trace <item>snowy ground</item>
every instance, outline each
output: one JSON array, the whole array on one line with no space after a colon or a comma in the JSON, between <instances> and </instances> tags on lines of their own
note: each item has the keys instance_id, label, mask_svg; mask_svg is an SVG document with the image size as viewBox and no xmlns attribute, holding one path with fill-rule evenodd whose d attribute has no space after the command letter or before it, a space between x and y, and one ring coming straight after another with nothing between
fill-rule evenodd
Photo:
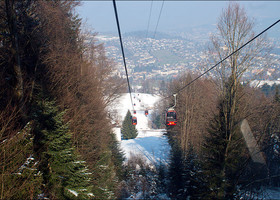
<instances>
[{"instance_id":1,"label":"snowy ground","mask_svg":"<svg viewBox=\"0 0 280 200\"><path fill-rule=\"evenodd\" d=\"M153 111L154 104L160 100L159 96L155 95L140 93L132 93L133 104L135 104L134 109L136 110L136 114L133 114L132 106L130 96L127 92L126 94L124 94L114 102L112 111L114 114L117 124L119 124L119 127L113 128L118 140L121 142L121 147L123 150L127 159L133 154L136 155L141 155L148 163L153 164L161 162L166 164L168 160L170 147L164 134L167 131L164 129L151 129L151 115ZM120 127L128 109L130 110L132 115L137 117L137 122L136 129L138 130L138 134L137 138L128 140L121 140L121 129ZM148 116L145 116L145 110L147 109L149 113Z\"/></svg>"}]
</instances>

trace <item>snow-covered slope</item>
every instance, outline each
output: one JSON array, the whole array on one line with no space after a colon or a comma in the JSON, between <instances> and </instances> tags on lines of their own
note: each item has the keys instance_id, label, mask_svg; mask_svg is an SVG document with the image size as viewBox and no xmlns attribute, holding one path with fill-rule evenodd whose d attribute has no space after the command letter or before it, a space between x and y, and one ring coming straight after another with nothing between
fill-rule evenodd
<instances>
[{"instance_id":1,"label":"snow-covered slope","mask_svg":"<svg viewBox=\"0 0 280 200\"><path fill-rule=\"evenodd\" d=\"M138 134L137 138L128 140L121 140L121 127L113 128L118 140L121 142L121 147L123 150L127 159L133 154L142 156L148 163L154 164L160 161L160 162L167 163L170 147L164 134L167 131L164 129L151 129L151 114L153 113L153 109L156 102L160 101L160 97L156 95L147 94L141 93L132 93L133 104L135 104L134 109L136 110L136 114L133 114L132 106L129 93L124 94L114 102L112 110L116 119L117 123L121 126L122 122L124 119L128 109L131 111L132 115L137 117L137 122L136 129L138 130ZM145 110L148 110L148 116L145 115Z\"/></svg>"}]
</instances>

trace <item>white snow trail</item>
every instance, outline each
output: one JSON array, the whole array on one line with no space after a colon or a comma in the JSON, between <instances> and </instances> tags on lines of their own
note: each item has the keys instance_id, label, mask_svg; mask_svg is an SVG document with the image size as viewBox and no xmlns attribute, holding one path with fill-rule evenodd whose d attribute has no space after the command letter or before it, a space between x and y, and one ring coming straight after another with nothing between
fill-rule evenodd
<instances>
[{"instance_id":1,"label":"white snow trail","mask_svg":"<svg viewBox=\"0 0 280 200\"><path fill-rule=\"evenodd\" d=\"M114 131L117 137L121 144L121 147L124 152L126 159L128 159L133 155L140 155L147 163L155 165L161 162L166 165L168 162L170 147L168 143L167 138L164 134L167 133L165 129L151 129L151 116L155 103L160 100L160 96L156 95L141 93L132 93L132 97L135 110L136 110L136 114L133 114L129 93L126 93L116 100L114 104L112 109L117 113L117 117L120 125L124 119L128 109L130 110L132 115L137 117L137 122L136 129L138 130L138 134L137 138L128 140L121 140L121 127L115 128L114 127ZM149 112L148 116L145 115L145 109Z\"/></svg>"}]
</instances>

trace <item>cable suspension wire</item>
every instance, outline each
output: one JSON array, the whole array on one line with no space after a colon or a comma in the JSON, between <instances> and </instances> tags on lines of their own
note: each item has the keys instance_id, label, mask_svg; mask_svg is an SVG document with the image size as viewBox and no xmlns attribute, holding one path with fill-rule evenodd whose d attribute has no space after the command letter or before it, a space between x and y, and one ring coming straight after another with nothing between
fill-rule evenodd
<instances>
[{"instance_id":1,"label":"cable suspension wire","mask_svg":"<svg viewBox=\"0 0 280 200\"><path fill-rule=\"evenodd\" d=\"M149 27L150 23L151 16L153 4L153 0L151 2L149 14L148 22L146 34L145 38L147 38L148 34Z\"/></svg>"},{"instance_id":2,"label":"cable suspension wire","mask_svg":"<svg viewBox=\"0 0 280 200\"><path fill-rule=\"evenodd\" d=\"M162 3L159 15L156 26L153 37L154 39L155 37L159 23L161 16L162 11L164 3L164 0L162 2Z\"/></svg>"},{"instance_id":3,"label":"cable suspension wire","mask_svg":"<svg viewBox=\"0 0 280 200\"><path fill-rule=\"evenodd\" d=\"M224 61L246 46L260 36L270 29L278 23L280 22L280 20L278 20L260 33L248 41L236 50L221 60L213 66L194 79L181 88L177 91L177 94L184 90L187 87L207 73L212 70ZM165 98L164 99L172 97L174 95L171 95Z\"/></svg>"},{"instance_id":4,"label":"cable suspension wire","mask_svg":"<svg viewBox=\"0 0 280 200\"><path fill-rule=\"evenodd\" d=\"M121 34L120 26L118 16L116 4L115 0L113 0L113 4L114 8L116 21L117 25L118 31L120 42L122 54L124 66L125 68L126 78L128 86L128 89L130 94L130 98L132 106L132 109L135 110L134 107L133 101L132 98L131 90L128 74L126 62L124 51L122 39Z\"/></svg>"},{"instance_id":5,"label":"cable suspension wire","mask_svg":"<svg viewBox=\"0 0 280 200\"><path fill-rule=\"evenodd\" d=\"M155 39L156 34L159 23L161 17L162 9L163 11L164 0L162 2L162 3L160 11L157 22L154 33L152 39ZM148 47L148 52L151 53L151 51L153 43L151 41L151 44L149 48ZM146 37L147 39L147 34Z\"/></svg>"}]
</instances>

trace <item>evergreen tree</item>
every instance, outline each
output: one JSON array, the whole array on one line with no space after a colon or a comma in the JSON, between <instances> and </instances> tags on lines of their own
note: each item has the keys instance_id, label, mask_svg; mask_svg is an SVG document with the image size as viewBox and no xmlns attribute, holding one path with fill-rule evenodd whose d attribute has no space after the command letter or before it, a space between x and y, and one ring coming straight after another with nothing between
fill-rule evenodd
<instances>
[{"instance_id":1,"label":"evergreen tree","mask_svg":"<svg viewBox=\"0 0 280 200\"><path fill-rule=\"evenodd\" d=\"M90 183L95 185L93 185L93 187L92 191L95 199L113 199L115 194L114 193L115 188L116 190L116 185L118 181L117 177L115 175L115 170L114 163L111 158L113 157L112 152L108 148L106 152L105 150L100 156L99 159L95 165L93 166L95 170L94 173L94 178L93 182Z\"/></svg>"},{"instance_id":2,"label":"evergreen tree","mask_svg":"<svg viewBox=\"0 0 280 200\"><path fill-rule=\"evenodd\" d=\"M181 149L177 143L173 141L173 145L171 147L171 153L170 160L171 160L168 173L169 181L169 194L172 199L186 199L186 195L184 191L185 180L184 173L184 167L183 154Z\"/></svg>"},{"instance_id":3,"label":"evergreen tree","mask_svg":"<svg viewBox=\"0 0 280 200\"><path fill-rule=\"evenodd\" d=\"M153 124L157 127L155 128L160 129L163 123L161 122L163 121L165 120L163 120L161 115L155 115L153 114L154 119L153 117Z\"/></svg>"},{"instance_id":4,"label":"evergreen tree","mask_svg":"<svg viewBox=\"0 0 280 200\"><path fill-rule=\"evenodd\" d=\"M173 142L171 153L171 162L169 168L169 190L170 194L169 194L172 199L197 199L204 189L205 191L205 185L202 180L203 176L201 166L195 153L192 145L189 145L185 155L180 147Z\"/></svg>"},{"instance_id":5,"label":"evergreen tree","mask_svg":"<svg viewBox=\"0 0 280 200\"><path fill-rule=\"evenodd\" d=\"M80 161L76 155L73 148L72 149L71 135L67 124L64 124L63 119L64 112L60 112L56 106L54 101L44 100L39 99L33 107L34 108L33 115L36 116L35 129L34 148L38 158L40 159L39 170L43 172L43 178L45 185L44 191L52 198L65 199L90 199L90 186L89 184L90 178L87 173L87 169L84 161Z\"/></svg>"},{"instance_id":6,"label":"evergreen tree","mask_svg":"<svg viewBox=\"0 0 280 200\"><path fill-rule=\"evenodd\" d=\"M199 194L203 191L205 186L202 180L203 176L201 172L202 172L202 170L200 162L194 150L192 145L189 145L187 150L187 154L184 160L184 174L183 174L185 185L184 184L185 190L185 192L189 199L197 199Z\"/></svg>"},{"instance_id":7,"label":"evergreen tree","mask_svg":"<svg viewBox=\"0 0 280 200\"><path fill-rule=\"evenodd\" d=\"M236 115L232 115L230 112L232 108L230 105L229 98L226 98L220 102L219 108L219 112L214 118L211 122L208 130L209 134L205 137L205 141L203 146L204 166L203 166L205 177L205 181L207 185L208 190L203 193L208 197L206 198L227 199L233 199L236 193L237 189L237 185L240 174L244 166L245 159L245 155L243 155L247 152L243 150L247 148L245 148L242 136L240 132L238 124L239 120Z\"/></svg>"},{"instance_id":8,"label":"evergreen tree","mask_svg":"<svg viewBox=\"0 0 280 200\"><path fill-rule=\"evenodd\" d=\"M269 183L270 186L279 187L280 185L280 176L279 178L280 170L280 118L280 103L279 86L276 86L275 89L274 102L272 105L272 112L270 112L270 116L269 121L267 124L265 132L266 134L265 139L263 145L263 152L265 153L266 157L268 173Z\"/></svg>"},{"instance_id":9,"label":"evergreen tree","mask_svg":"<svg viewBox=\"0 0 280 200\"><path fill-rule=\"evenodd\" d=\"M165 193L167 192L166 188L167 184L166 185L167 177L166 175L167 171L166 167L161 161L160 163L157 167L156 173L157 172L156 176L157 176L156 182L157 186L157 191L158 195L160 193Z\"/></svg>"},{"instance_id":10,"label":"evergreen tree","mask_svg":"<svg viewBox=\"0 0 280 200\"><path fill-rule=\"evenodd\" d=\"M112 152L112 161L113 161L116 168L117 177L121 180L123 179L124 172L123 167L123 163L125 159L123 151L121 150L119 142L116 139L115 134L111 134L112 139L110 144L110 148Z\"/></svg>"},{"instance_id":11,"label":"evergreen tree","mask_svg":"<svg viewBox=\"0 0 280 200\"><path fill-rule=\"evenodd\" d=\"M129 110L128 111L122 124L121 132L122 138L123 140L132 139L136 138L138 134L137 129L136 130L135 125L132 124L132 116Z\"/></svg>"}]
</instances>

